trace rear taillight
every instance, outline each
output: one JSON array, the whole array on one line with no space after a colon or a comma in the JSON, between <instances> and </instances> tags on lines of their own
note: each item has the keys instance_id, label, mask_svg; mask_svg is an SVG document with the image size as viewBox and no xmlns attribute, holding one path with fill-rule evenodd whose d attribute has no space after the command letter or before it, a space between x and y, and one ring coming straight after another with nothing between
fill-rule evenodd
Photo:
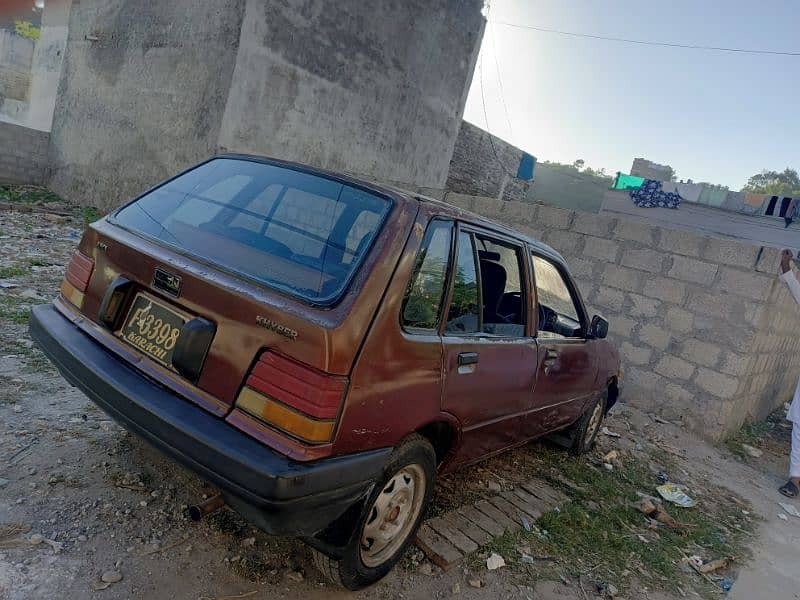
<instances>
[{"instance_id":1,"label":"rear taillight","mask_svg":"<svg viewBox=\"0 0 800 600\"><path fill-rule=\"evenodd\" d=\"M336 418L347 387L347 378L325 374L270 352L264 352L256 363L236 400L236 407L264 422L308 443L324 443L332 439Z\"/></svg>"},{"instance_id":2,"label":"rear taillight","mask_svg":"<svg viewBox=\"0 0 800 600\"><path fill-rule=\"evenodd\" d=\"M94 261L80 252L76 250L72 256L67 268L65 276L61 286L61 293L67 300L79 308L82 306L85 292L88 288L91 277L94 267Z\"/></svg>"}]
</instances>

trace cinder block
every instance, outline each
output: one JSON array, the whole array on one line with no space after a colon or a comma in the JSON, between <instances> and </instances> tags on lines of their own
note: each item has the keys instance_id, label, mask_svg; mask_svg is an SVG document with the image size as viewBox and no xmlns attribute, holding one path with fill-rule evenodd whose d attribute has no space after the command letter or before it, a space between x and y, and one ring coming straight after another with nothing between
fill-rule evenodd
<instances>
[{"instance_id":1,"label":"cinder block","mask_svg":"<svg viewBox=\"0 0 800 600\"><path fill-rule=\"evenodd\" d=\"M713 282L718 270L717 265L677 255L673 257L673 263L668 272L669 276L680 280L709 285Z\"/></svg>"},{"instance_id":2,"label":"cinder block","mask_svg":"<svg viewBox=\"0 0 800 600\"><path fill-rule=\"evenodd\" d=\"M699 293L692 293L685 306L700 315L716 317L727 320L745 315L745 300L731 294Z\"/></svg>"},{"instance_id":3,"label":"cinder block","mask_svg":"<svg viewBox=\"0 0 800 600\"><path fill-rule=\"evenodd\" d=\"M658 315L662 302L656 299L646 297L639 294L629 293L628 296L631 302L631 306L627 309L627 314L634 318L647 317L654 317Z\"/></svg>"},{"instance_id":4,"label":"cinder block","mask_svg":"<svg viewBox=\"0 0 800 600\"><path fill-rule=\"evenodd\" d=\"M627 338L631 337L633 330L638 323L638 321L619 315L612 316L614 317L609 316L609 331L615 335Z\"/></svg>"},{"instance_id":5,"label":"cinder block","mask_svg":"<svg viewBox=\"0 0 800 600\"><path fill-rule=\"evenodd\" d=\"M576 255L579 251L583 236L564 230L551 230L546 233L545 240L547 244L551 246L560 253L566 256Z\"/></svg>"},{"instance_id":6,"label":"cinder block","mask_svg":"<svg viewBox=\"0 0 800 600\"><path fill-rule=\"evenodd\" d=\"M695 370L694 365L680 358L670 355L665 355L657 362L654 370L658 373L668 378L687 380L694 374Z\"/></svg>"},{"instance_id":7,"label":"cinder block","mask_svg":"<svg viewBox=\"0 0 800 600\"><path fill-rule=\"evenodd\" d=\"M652 273L661 273L665 258L664 254L657 251L646 249L639 250L626 250L623 254L621 264L624 266L642 270Z\"/></svg>"},{"instance_id":8,"label":"cinder block","mask_svg":"<svg viewBox=\"0 0 800 600\"><path fill-rule=\"evenodd\" d=\"M698 364L709 367L715 366L721 353L720 347L714 344L691 338L683 340L681 347L680 356L689 361Z\"/></svg>"},{"instance_id":9,"label":"cinder block","mask_svg":"<svg viewBox=\"0 0 800 600\"><path fill-rule=\"evenodd\" d=\"M640 271L616 265L607 262L604 266L601 282L605 285L611 286L626 291L640 292L643 286L644 274Z\"/></svg>"},{"instance_id":10,"label":"cinder block","mask_svg":"<svg viewBox=\"0 0 800 600\"><path fill-rule=\"evenodd\" d=\"M756 258L760 248L732 240L710 238L703 253L704 258L713 262L734 266L738 266L752 269L756 263Z\"/></svg>"},{"instance_id":11,"label":"cinder block","mask_svg":"<svg viewBox=\"0 0 800 600\"><path fill-rule=\"evenodd\" d=\"M642 326L638 333L638 337L639 341L661 351L665 351L669 346L672 339L671 333L660 326L649 324Z\"/></svg>"},{"instance_id":12,"label":"cinder block","mask_svg":"<svg viewBox=\"0 0 800 600\"><path fill-rule=\"evenodd\" d=\"M625 382L624 393L626 401L639 406L652 407L656 400L661 401L662 399L660 393L665 384L664 378L660 375L655 373L649 369L637 367L629 367L625 373Z\"/></svg>"},{"instance_id":13,"label":"cinder block","mask_svg":"<svg viewBox=\"0 0 800 600\"><path fill-rule=\"evenodd\" d=\"M620 348L622 361L625 363L637 365L644 365L649 363L652 356L652 349L640 346L636 346L628 342L623 342Z\"/></svg>"},{"instance_id":14,"label":"cinder block","mask_svg":"<svg viewBox=\"0 0 800 600\"><path fill-rule=\"evenodd\" d=\"M593 236L605 238L609 236L616 222L616 219L591 213L583 212L576 212L572 225L572 230L581 233Z\"/></svg>"},{"instance_id":15,"label":"cinder block","mask_svg":"<svg viewBox=\"0 0 800 600\"><path fill-rule=\"evenodd\" d=\"M644 284L644 295L649 297L659 299L671 303L680 305L686 297L687 291L686 284L677 280L652 275L647 278Z\"/></svg>"},{"instance_id":16,"label":"cinder block","mask_svg":"<svg viewBox=\"0 0 800 600\"><path fill-rule=\"evenodd\" d=\"M600 285L592 300L593 304L605 309L609 309L618 312L622 311L624 303L624 293L618 290L606 286Z\"/></svg>"},{"instance_id":17,"label":"cinder block","mask_svg":"<svg viewBox=\"0 0 800 600\"><path fill-rule=\"evenodd\" d=\"M663 389L664 396L679 412L686 409L695 399L692 393L680 385L673 383L667 383Z\"/></svg>"},{"instance_id":18,"label":"cinder block","mask_svg":"<svg viewBox=\"0 0 800 600\"><path fill-rule=\"evenodd\" d=\"M648 246L653 246L655 241L655 235L656 229L651 226L631 221L620 220L617 224L614 232L615 238L619 239L635 241Z\"/></svg>"},{"instance_id":19,"label":"cinder block","mask_svg":"<svg viewBox=\"0 0 800 600\"><path fill-rule=\"evenodd\" d=\"M583 254L585 257L606 262L616 262L619 250L619 246L615 241L590 236L586 236Z\"/></svg>"},{"instance_id":20,"label":"cinder block","mask_svg":"<svg viewBox=\"0 0 800 600\"><path fill-rule=\"evenodd\" d=\"M447 193L444 197L444 201L449 204L456 206L464 210L473 211L475 197L469 195L454 193Z\"/></svg>"},{"instance_id":21,"label":"cinder block","mask_svg":"<svg viewBox=\"0 0 800 600\"><path fill-rule=\"evenodd\" d=\"M661 237L658 246L660 250L667 252L695 257L699 257L706 238L690 232L665 229L661 229Z\"/></svg>"},{"instance_id":22,"label":"cinder block","mask_svg":"<svg viewBox=\"0 0 800 600\"><path fill-rule=\"evenodd\" d=\"M745 271L730 267L722 267L720 273L719 286L722 291L735 294L756 300L766 300L774 284L780 283L776 277L772 277L749 270Z\"/></svg>"},{"instance_id":23,"label":"cinder block","mask_svg":"<svg viewBox=\"0 0 800 600\"><path fill-rule=\"evenodd\" d=\"M539 205L537 209L536 217L536 225L546 229L554 228L559 229L568 229L571 223L574 213L571 211L546 205Z\"/></svg>"},{"instance_id":24,"label":"cinder block","mask_svg":"<svg viewBox=\"0 0 800 600\"><path fill-rule=\"evenodd\" d=\"M736 378L716 371L701 367L698 370L695 382L701 389L719 398L726 399L732 398L735 395L738 383Z\"/></svg>"},{"instance_id":25,"label":"cinder block","mask_svg":"<svg viewBox=\"0 0 800 600\"><path fill-rule=\"evenodd\" d=\"M579 258L571 258L569 262L570 270L572 274L575 278L586 280L593 278L594 265L597 264L592 261Z\"/></svg>"},{"instance_id":26,"label":"cinder block","mask_svg":"<svg viewBox=\"0 0 800 600\"><path fill-rule=\"evenodd\" d=\"M762 247L757 255L757 260L755 268L756 271L776 275L780 273L780 256L781 250L776 248L772 248Z\"/></svg>"},{"instance_id":27,"label":"cinder block","mask_svg":"<svg viewBox=\"0 0 800 600\"><path fill-rule=\"evenodd\" d=\"M534 222L534 218L536 213L536 205L532 203L512 201L505 201L503 209L503 218L510 224L515 227L521 223L529 223Z\"/></svg>"}]
</instances>

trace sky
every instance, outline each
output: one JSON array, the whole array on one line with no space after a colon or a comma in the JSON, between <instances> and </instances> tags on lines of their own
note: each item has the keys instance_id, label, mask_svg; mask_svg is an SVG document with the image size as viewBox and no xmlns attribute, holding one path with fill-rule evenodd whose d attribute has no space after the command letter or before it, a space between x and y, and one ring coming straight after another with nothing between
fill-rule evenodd
<instances>
[{"instance_id":1,"label":"sky","mask_svg":"<svg viewBox=\"0 0 800 600\"><path fill-rule=\"evenodd\" d=\"M492 0L480 53L465 109L465 119L533 154L537 159L566 163L582 158L587 166L606 169L608 173L629 172L633 158L642 157L675 168L678 178L712 182L739 190L750 176L764 169L782 170L788 166L800 170L800 56L760 55L638 45L585 38L577 38L502 25L496 21L604 36L632 38L674 43L800 52L800 0L674 0L667 2L632 0ZM480 98L482 80L485 102Z\"/></svg>"}]
</instances>

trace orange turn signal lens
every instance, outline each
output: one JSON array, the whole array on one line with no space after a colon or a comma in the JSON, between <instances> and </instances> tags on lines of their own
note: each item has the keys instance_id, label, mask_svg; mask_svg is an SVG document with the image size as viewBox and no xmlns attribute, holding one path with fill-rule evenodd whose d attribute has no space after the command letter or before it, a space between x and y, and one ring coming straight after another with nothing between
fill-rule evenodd
<instances>
[{"instance_id":1,"label":"orange turn signal lens","mask_svg":"<svg viewBox=\"0 0 800 600\"><path fill-rule=\"evenodd\" d=\"M84 293L78 290L65 278L62 282L60 290L65 299L80 309L82 306L84 299Z\"/></svg>"},{"instance_id":2,"label":"orange turn signal lens","mask_svg":"<svg viewBox=\"0 0 800 600\"><path fill-rule=\"evenodd\" d=\"M331 440L335 424L335 420L321 420L312 418L302 414L248 387L244 387L239 394L236 401L236 407L241 409L255 417L292 435L304 441L312 443L323 443Z\"/></svg>"}]
</instances>

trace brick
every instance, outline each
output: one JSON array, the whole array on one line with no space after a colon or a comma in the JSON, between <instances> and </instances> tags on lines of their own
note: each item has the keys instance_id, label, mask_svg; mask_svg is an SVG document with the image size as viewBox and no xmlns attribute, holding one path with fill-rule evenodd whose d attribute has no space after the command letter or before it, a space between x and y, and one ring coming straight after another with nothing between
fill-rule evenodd
<instances>
[{"instance_id":1,"label":"brick","mask_svg":"<svg viewBox=\"0 0 800 600\"><path fill-rule=\"evenodd\" d=\"M756 263L756 259L759 251L758 247L732 240L711 238L709 239L703 255L704 258L713 262L734 266L744 267L750 269L754 267Z\"/></svg>"},{"instance_id":2,"label":"brick","mask_svg":"<svg viewBox=\"0 0 800 600\"><path fill-rule=\"evenodd\" d=\"M475 508L490 518L503 527L505 531L513 532L518 530L521 528L521 524L510 518L503 512L499 510L487 500L483 500L475 503Z\"/></svg>"},{"instance_id":3,"label":"brick","mask_svg":"<svg viewBox=\"0 0 800 600\"><path fill-rule=\"evenodd\" d=\"M541 479L533 479L520 485L520 487L524 490L543 501L547 507L547 510L551 510L557 506L569 501L569 498L561 492L553 488Z\"/></svg>"},{"instance_id":4,"label":"brick","mask_svg":"<svg viewBox=\"0 0 800 600\"><path fill-rule=\"evenodd\" d=\"M645 296L658 299L675 304L681 304L686 297L687 291L686 284L678 280L655 276L651 276L645 281L643 292Z\"/></svg>"},{"instance_id":5,"label":"brick","mask_svg":"<svg viewBox=\"0 0 800 600\"><path fill-rule=\"evenodd\" d=\"M627 312L631 316L635 318L640 317L655 317L659 315L659 309L661 305L661 301L643 296L638 294L630 293L627 295L631 302L631 305Z\"/></svg>"},{"instance_id":6,"label":"brick","mask_svg":"<svg viewBox=\"0 0 800 600\"><path fill-rule=\"evenodd\" d=\"M723 267L720 272L720 278L719 282L720 288L723 291L732 293L756 300L767 298L772 286L776 281L775 277L764 275L751 271L744 271L729 267Z\"/></svg>"},{"instance_id":7,"label":"brick","mask_svg":"<svg viewBox=\"0 0 800 600\"><path fill-rule=\"evenodd\" d=\"M493 536L467 518L455 511L450 511L441 518L452 528L456 529L466 536L476 544L480 546L487 544L493 539Z\"/></svg>"},{"instance_id":8,"label":"brick","mask_svg":"<svg viewBox=\"0 0 800 600\"><path fill-rule=\"evenodd\" d=\"M665 399L669 400L671 404L675 406L679 410L688 405L689 403L694 401L694 394L679 385L673 383L669 383L664 386L663 391Z\"/></svg>"},{"instance_id":9,"label":"brick","mask_svg":"<svg viewBox=\"0 0 800 600\"><path fill-rule=\"evenodd\" d=\"M661 391L665 385L664 378L660 375L655 373L651 370L638 367L629 367L625 373L625 393L626 402L632 402L637 403L641 406L653 406L657 394L659 399L661 399Z\"/></svg>"},{"instance_id":10,"label":"brick","mask_svg":"<svg viewBox=\"0 0 800 600\"><path fill-rule=\"evenodd\" d=\"M662 251L694 257L698 257L701 255L702 245L706 238L691 232L674 230L661 229L661 238L657 247Z\"/></svg>"},{"instance_id":11,"label":"brick","mask_svg":"<svg viewBox=\"0 0 800 600\"><path fill-rule=\"evenodd\" d=\"M543 500L518 487L513 490L514 493L524 501L528 507L527 512L537 517L537 519L550 510L548 504Z\"/></svg>"},{"instance_id":12,"label":"brick","mask_svg":"<svg viewBox=\"0 0 800 600\"><path fill-rule=\"evenodd\" d=\"M483 530L489 535L493 537L502 535L505 531L504 527L500 525L496 521L475 508L474 506L465 506L458 509L458 513L473 524Z\"/></svg>"},{"instance_id":13,"label":"brick","mask_svg":"<svg viewBox=\"0 0 800 600\"><path fill-rule=\"evenodd\" d=\"M624 301L624 293L618 290L604 286L599 286L596 293L594 295L592 301L595 305L605 309L610 309L618 312L623 309Z\"/></svg>"},{"instance_id":14,"label":"brick","mask_svg":"<svg viewBox=\"0 0 800 600\"><path fill-rule=\"evenodd\" d=\"M463 555L450 543L437 533L430 527L424 523L418 531L415 542L417 546L421 549L432 562L444 570L449 570L460 563L463 559Z\"/></svg>"},{"instance_id":15,"label":"brick","mask_svg":"<svg viewBox=\"0 0 800 600\"><path fill-rule=\"evenodd\" d=\"M671 334L662 327L650 324L641 326L638 335L638 337L641 342L658 350L664 351L668 348L672 338Z\"/></svg>"},{"instance_id":16,"label":"brick","mask_svg":"<svg viewBox=\"0 0 800 600\"><path fill-rule=\"evenodd\" d=\"M713 264L681 256L674 256L672 266L668 272L668 276L678 279L695 283L699 283L709 285L714 279L718 270L718 266Z\"/></svg>"},{"instance_id":17,"label":"brick","mask_svg":"<svg viewBox=\"0 0 800 600\"><path fill-rule=\"evenodd\" d=\"M584 212L576 212L572 225L572 229L576 232L598 237L607 237L610 233L616 223L616 219L611 218L596 214Z\"/></svg>"},{"instance_id":18,"label":"brick","mask_svg":"<svg viewBox=\"0 0 800 600\"><path fill-rule=\"evenodd\" d=\"M700 388L713 395L723 399L729 399L734 396L737 388L737 381L735 377L704 368L700 368L694 381Z\"/></svg>"},{"instance_id":19,"label":"brick","mask_svg":"<svg viewBox=\"0 0 800 600\"><path fill-rule=\"evenodd\" d=\"M657 251L645 249L639 250L626 250L622 255L621 265L653 273L660 273L663 267L665 255Z\"/></svg>"},{"instance_id":20,"label":"brick","mask_svg":"<svg viewBox=\"0 0 800 600\"><path fill-rule=\"evenodd\" d=\"M619 266L615 264L605 263L601 280L603 284L623 290L638 292L642 290L644 278L644 274L640 271Z\"/></svg>"},{"instance_id":21,"label":"brick","mask_svg":"<svg viewBox=\"0 0 800 600\"><path fill-rule=\"evenodd\" d=\"M694 339L686 339L682 342L680 356L689 361L701 365L709 367L715 366L721 353L721 349L718 345Z\"/></svg>"},{"instance_id":22,"label":"brick","mask_svg":"<svg viewBox=\"0 0 800 600\"><path fill-rule=\"evenodd\" d=\"M520 517L523 516L530 519L532 517L500 496L495 496L488 499L490 503L521 527L522 525L522 521Z\"/></svg>"},{"instance_id":23,"label":"brick","mask_svg":"<svg viewBox=\"0 0 800 600\"><path fill-rule=\"evenodd\" d=\"M585 257L606 262L616 262L618 251L619 253L619 246L615 241L590 236L586 236L583 254Z\"/></svg>"},{"instance_id":24,"label":"brick","mask_svg":"<svg viewBox=\"0 0 800 600\"><path fill-rule=\"evenodd\" d=\"M540 517L542 513L541 511L525 502L520 496L511 492L501 492L501 497L520 511L520 515L526 517L530 523L534 522Z\"/></svg>"},{"instance_id":25,"label":"brick","mask_svg":"<svg viewBox=\"0 0 800 600\"><path fill-rule=\"evenodd\" d=\"M577 254L582 240L582 236L565 230L551 230L546 233L545 242L551 246L560 253L566 255L572 255Z\"/></svg>"},{"instance_id":26,"label":"brick","mask_svg":"<svg viewBox=\"0 0 800 600\"><path fill-rule=\"evenodd\" d=\"M672 379L680 379L687 380L695 373L695 366L692 364L680 358L670 355L664 355L657 363L654 369L659 374Z\"/></svg>"},{"instance_id":27,"label":"brick","mask_svg":"<svg viewBox=\"0 0 800 600\"><path fill-rule=\"evenodd\" d=\"M427 525L460 551L464 554L468 554L477 550L478 545L468 537L456 528L452 527L443 517L435 517L426 522Z\"/></svg>"},{"instance_id":28,"label":"brick","mask_svg":"<svg viewBox=\"0 0 800 600\"><path fill-rule=\"evenodd\" d=\"M645 245L653 246L655 238L655 229L651 226L630 221L619 220L614 232L615 238L620 239L635 241Z\"/></svg>"},{"instance_id":29,"label":"brick","mask_svg":"<svg viewBox=\"0 0 800 600\"><path fill-rule=\"evenodd\" d=\"M536 215L536 225L545 229L549 229L553 228L560 229L568 229L574 213L571 211L545 205L538 205Z\"/></svg>"},{"instance_id":30,"label":"brick","mask_svg":"<svg viewBox=\"0 0 800 600\"><path fill-rule=\"evenodd\" d=\"M640 365L644 365L649 363L652 356L652 349L634 345L628 342L623 342L620 348L622 358L626 363Z\"/></svg>"}]
</instances>

